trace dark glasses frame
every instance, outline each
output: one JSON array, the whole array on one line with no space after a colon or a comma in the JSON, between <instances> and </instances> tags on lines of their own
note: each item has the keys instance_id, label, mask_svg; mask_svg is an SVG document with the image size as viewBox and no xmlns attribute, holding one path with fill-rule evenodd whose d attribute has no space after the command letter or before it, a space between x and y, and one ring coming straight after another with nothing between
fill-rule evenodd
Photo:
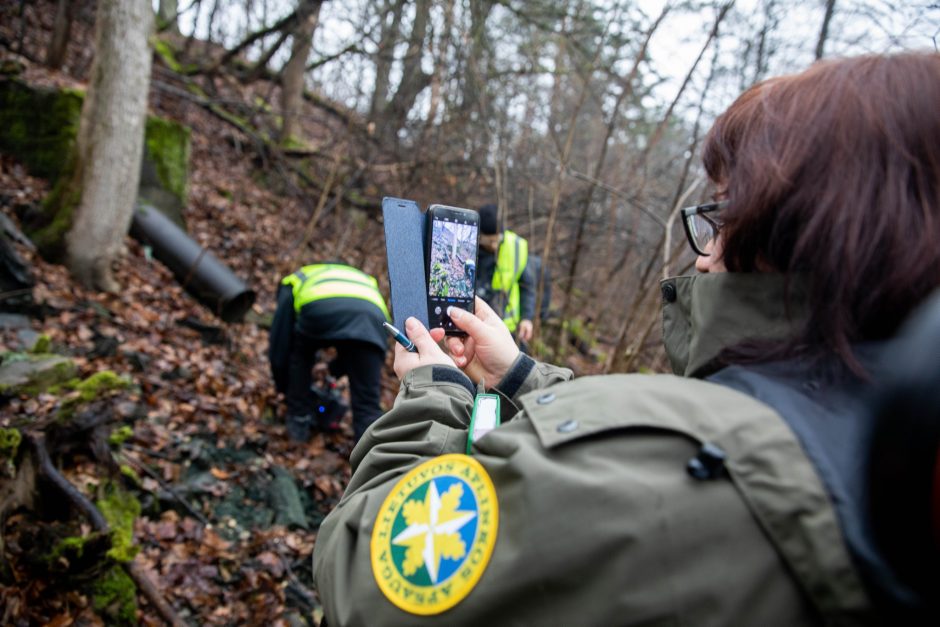
<instances>
[{"instance_id":1,"label":"dark glasses frame","mask_svg":"<svg viewBox=\"0 0 940 627\"><path fill-rule=\"evenodd\" d=\"M688 242L695 253L700 256L710 256L710 253L706 252L700 248L693 234L692 222L696 216L700 216L713 230L712 241L717 237L721 227L721 223L707 214L718 211L727 205L727 201L718 201L688 207L681 209L682 222Z\"/></svg>"}]
</instances>

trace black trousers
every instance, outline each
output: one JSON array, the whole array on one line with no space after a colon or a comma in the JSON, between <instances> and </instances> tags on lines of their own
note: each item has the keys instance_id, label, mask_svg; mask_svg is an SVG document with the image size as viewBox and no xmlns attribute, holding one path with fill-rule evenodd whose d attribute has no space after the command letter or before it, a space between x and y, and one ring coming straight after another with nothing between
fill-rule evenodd
<instances>
[{"instance_id":1,"label":"black trousers","mask_svg":"<svg viewBox=\"0 0 940 627\"><path fill-rule=\"evenodd\" d=\"M382 413L380 402L381 386L381 374L386 354L371 343L353 340L316 340L295 332L291 342L288 382L286 397L288 415L317 415L313 410L314 399L310 389L312 382L312 370L318 350L330 347L336 348L337 356L329 365L332 376L347 375L349 382L355 441L359 440L364 432Z\"/></svg>"}]
</instances>

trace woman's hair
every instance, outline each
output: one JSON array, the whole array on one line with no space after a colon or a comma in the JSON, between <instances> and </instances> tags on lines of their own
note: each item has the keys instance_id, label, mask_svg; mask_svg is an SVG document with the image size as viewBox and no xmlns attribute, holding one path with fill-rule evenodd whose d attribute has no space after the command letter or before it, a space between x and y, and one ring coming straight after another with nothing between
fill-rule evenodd
<instances>
[{"instance_id":1,"label":"woman's hair","mask_svg":"<svg viewBox=\"0 0 940 627\"><path fill-rule=\"evenodd\" d=\"M768 269L807 278L809 320L787 351L817 355L834 352L854 370L860 370L849 346L854 342L890 337L910 311L940 284L940 53L908 53L888 56L868 56L819 62L800 74L769 79L747 90L716 122L705 141L704 164L710 178L726 191L729 203L722 213L723 260L729 271L746 272Z\"/></svg>"}]
</instances>

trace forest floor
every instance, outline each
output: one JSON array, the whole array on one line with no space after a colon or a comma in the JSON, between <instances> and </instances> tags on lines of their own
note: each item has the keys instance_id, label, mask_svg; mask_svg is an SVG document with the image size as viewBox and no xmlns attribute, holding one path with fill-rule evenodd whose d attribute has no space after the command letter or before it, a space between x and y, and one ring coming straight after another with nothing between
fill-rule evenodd
<instances>
[{"instance_id":1,"label":"forest floor","mask_svg":"<svg viewBox=\"0 0 940 627\"><path fill-rule=\"evenodd\" d=\"M123 288L118 296L88 291L75 284L63 266L48 263L26 247L19 248L37 283L32 293L40 314L25 321L15 316L0 316L0 352L29 350L39 335L49 336L52 351L75 360L82 378L108 369L131 380L132 386L108 399L121 425L131 428L131 436L115 449L115 457L135 470L140 479L134 491L144 509L134 524L134 542L141 548L137 559L178 614L190 624L304 625L317 623L320 613L312 580L311 560L318 524L339 499L350 475L351 427L347 416L340 434L316 434L308 444L289 442L280 416L283 410L270 379L264 321L273 312L275 288L297 255L298 224L307 224L312 201L268 189L248 141L202 108L171 97L153 98L150 111L185 123L192 131L189 203L184 214L190 236L226 263L257 292L257 300L245 323L224 324L187 294L168 270L131 237L115 274ZM15 567L13 585L0 585L0 624L102 624L86 591L61 587L55 580ZM0 61L20 67L19 78L33 85L80 86L89 63L81 43L91 37L87 24L76 23L70 60L73 74L49 72L36 62L52 22L49 13L36 13L19 46L32 54L19 55L0 45ZM0 210L14 220L23 207L37 206L49 189L49 182L29 176L24 167L7 156L0 156ZM25 417L36 424L51 420L64 397L45 393L8 399L0 407L0 427ZM28 513L10 515L3 530L8 555L25 556L41 547ZM92 497L105 479L90 455L80 453L58 461L66 478ZM398 387L390 366L383 375L383 406L390 407ZM138 617L145 624L159 624L154 608L143 602ZM363 254L380 267L385 251L375 245ZM0 33L7 44L23 32Z\"/></svg>"},{"instance_id":2,"label":"forest floor","mask_svg":"<svg viewBox=\"0 0 940 627\"><path fill-rule=\"evenodd\" d=\"M225 324L187 294L167 268L130 236L115 274L123 290L116 295L87 291L74 282L63 266L49 263L25 246L17 247L35 279L33 316L27 319L0 313L0 351L28 351L43 334L51 340L51 351L74 360L81 378L108 370L127 378L132 385L106 398L115 433L123 426L130 437L113 445L112 454L138 477L132 490L143 506L132 527L138 562L182 620L198 625L317 625L321 612L312 579L312 555L319 523L338 501L350 477L351 425L347 414L341 433L316 434L308 444L289 441L282 422L283 406L274 389L268 366L265 321L271 318L279 279L303 263L334 256L337 251L384 282L385 255L377 213L322 216L311 246L303 232L318 198L297 188L255 148L255 140L173 88L176 78L155 62L150 98L150 112L183 123L192 131L188 202L183 213L189 235L226 264L258 294L245 322ZM17 512L7 518L1 536L12 573L0 580L0 624L95 625L104 622L88 591L29 569L27 557L47 542L28 512ZM92 40L90 8L80 10L63 72L48 71L39 61L50 35L55 2L44 0L0 9L0 68L13 68L17 78L33 86L84 87L91 61L87 43ZM32 176L11 157L0 155L0 211L13 220L41 203L51 183ZM0 400L0 428L25 419L36 425L51 422L69 395L45 393ZM78 450L56 461L65 477L92 499L109 478L89 451ZM337 130L338 116L312 107L304 122L307 139L326 142ZM221 76L222 97L247 103L273 98L265 86L242 86ZM389 353L382 379L382 405L390 408L398 388ZM160 624L153 606L142 600L137 617L142 624ZM373 198L382 192L382 181L362 181ZM313 175L325 180L331 164L327 161Z\"/></svg>"}]
</instances>

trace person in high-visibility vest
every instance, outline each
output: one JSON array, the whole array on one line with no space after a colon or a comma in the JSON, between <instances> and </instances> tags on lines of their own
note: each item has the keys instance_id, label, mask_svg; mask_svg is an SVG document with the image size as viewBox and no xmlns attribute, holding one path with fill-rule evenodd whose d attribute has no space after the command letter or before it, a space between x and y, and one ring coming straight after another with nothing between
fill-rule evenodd
<instances>
[{"instance_id":1,"label":"person in high-visibility vest","mask_svg":"<svg viewBox=\"0 0 940 627\"><path fill-rule=\"evenodd\" d=\"M276 389L285 394L287 409L286 423L289 436L294 440L307 441L313 430L334 431L339 429L339 423L328 423L319 415L311 388L313 368L318 350L333 346L338 354L328 367L334 376L348 375L355 440L383 413L380 404L381 374L388 345L382 323L390 320L388 310L375 278L353 267L340 263L319 263L305 266L283 278L278 289L276 310L270 332L269 358Z\"/></svg>"},{"instance_id":2,"label":"person in high-visibility vest","mask_svg":"<svg viewBox=\"0 0 940 627\"><path fill-rule=\"evenodd\" d=\"M487 204L479 209L480 223L479 254L477 268L477 295L489 304L493 310L501 315L505 324L519 341L528 342L532 337L536 290L535 278L528 263L528 241L510 230L499 231L497 205Z\"/></svg>"}]
</instances>

